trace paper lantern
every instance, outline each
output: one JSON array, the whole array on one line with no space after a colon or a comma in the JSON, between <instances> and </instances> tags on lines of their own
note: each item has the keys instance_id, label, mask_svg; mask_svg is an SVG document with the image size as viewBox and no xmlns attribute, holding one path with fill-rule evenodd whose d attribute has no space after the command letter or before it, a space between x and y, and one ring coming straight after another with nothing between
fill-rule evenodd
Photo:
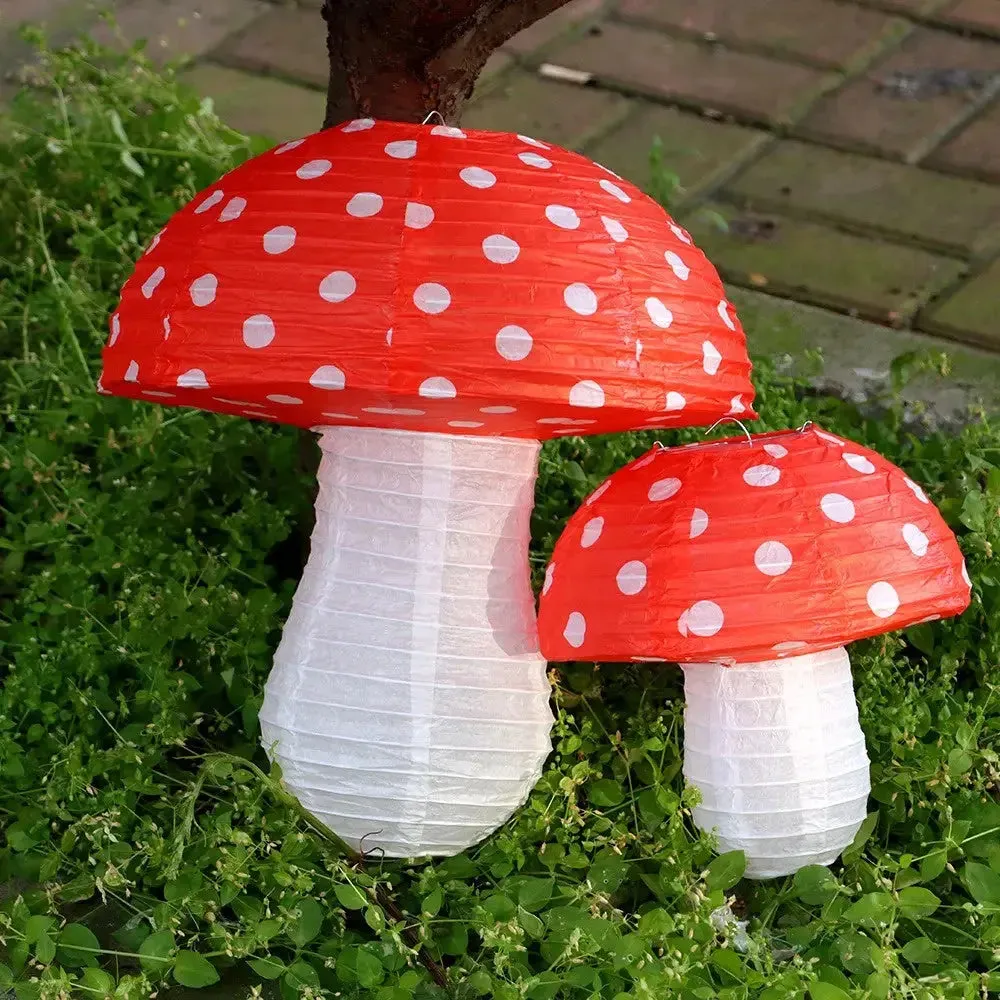
<instances>
[{"instance_id":1,"label":"paper lantern","mask_svg":"<svg viewBox=\"0 0 1000 1000\"><path fill-rule=\"evenodd\" d=\"M349 842L393 856L455 853L489 833L522 802L544 766L551 720L544 661L539 653L526 553L539 441L555 436L709 422L728 412L753 413L744 336L713 267L652 199L585 158L527 137L360 119L277 147L226 175L173 218L141 258L113 316L99 389L116 394L318 429L323 453L313 548L267 684L261 719L264 745L281 765L285 782L313 813Z\"/></svg>"},{"instance_id":2,"label":"paper lantern","mask_svg":"<svg viewBox=\"0 0 1000 1000\"><path fill-rule=\"evenodd\" d=\"M970 583L956 539L918 484L876 453L812 426L802 429L651 451L607 479L571 518L553 553L539 610L541 650L550 660L668 660L684 666L686 700L684 774L703 796L693 815L699 828L718 831L722 850L745 850L750 877L766 878L793 872L806 864L829 864L852 839L866 813L870 768L858 717L845 643L964 611L970 600Z\"/></svg>"}]
</instances>

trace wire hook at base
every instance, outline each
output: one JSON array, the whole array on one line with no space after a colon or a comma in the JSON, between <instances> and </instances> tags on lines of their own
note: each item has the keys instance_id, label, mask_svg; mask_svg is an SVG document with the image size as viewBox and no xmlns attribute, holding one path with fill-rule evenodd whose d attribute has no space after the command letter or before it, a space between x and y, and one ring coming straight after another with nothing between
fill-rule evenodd
<instances>
[{"instance_id":1,"label":"wire hook at base","mask_svg":"<svg viewBox=\"0 0 1000 1000\"><path fill-rule=\"evenodd\" d=\"M432 110L423 120L420 124L424 125L428 124L432 118L436 115L442 125L447 125L443 116L438 110Z\"/></svg>"},{"instance_id":2,"label":"wire hook at base","mask_svg":"<svg viewBox=\"0 0 1000 1000\"><path fill-rule=\"evenodd\" d=\"M746 436L749 444L753 445L753 439L751 434L741 420L731 416L727 416L721 418L711 425L705 432L703 436L707 436L717 427L721 424L730 421L736 423L741 429Z\"/></svg>"}]
</instances>

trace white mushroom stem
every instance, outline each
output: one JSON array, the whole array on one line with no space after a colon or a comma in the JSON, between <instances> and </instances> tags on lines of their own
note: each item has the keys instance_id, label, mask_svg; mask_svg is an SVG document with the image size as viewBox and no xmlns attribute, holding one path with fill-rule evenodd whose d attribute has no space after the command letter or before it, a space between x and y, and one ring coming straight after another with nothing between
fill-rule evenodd
<instances>
[{"instance_id":1,"label":"white mushroom stem","mask_svg":"<svg viewBox=\"0 0 1000 1000\"><path fill-rule=\"evenodd\" d=\"M848 656L844 648L776 660L727 666L719 664L684 665L686 699L684 769L686 781L700 790L702 803L694 808L694 822L701 830L718 832L720 851L744 850L747 861L746 875L760 880L790 874L809 864L829 865L851 843L864 818L870 785L869 762L859 721Z\"/></svg>"},{"instance_id":2,"label":"white mushroom stem","mask_svg":"<svg viewBox=\"0 0 1000 1000\"><path fill-rule=\"evenodd\" d=\"M521 805L539 776L550 747L551 712L545 662L538 651L534 604L528 572L529 527L539 447L538 441L338 427L322 429L317 516L311 551L268 679L261 713L262 743L282 770L284 782L308 810L351 845L395 857L455 854L489 835Z\"/></svg>"}]
</instances>

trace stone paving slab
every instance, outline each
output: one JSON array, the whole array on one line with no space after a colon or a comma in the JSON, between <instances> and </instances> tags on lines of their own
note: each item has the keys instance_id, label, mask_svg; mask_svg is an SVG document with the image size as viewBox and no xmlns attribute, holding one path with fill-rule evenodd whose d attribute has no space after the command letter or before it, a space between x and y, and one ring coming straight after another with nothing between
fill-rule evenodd
<instances>
[{"instance_id":1,"label":"stone paving slab","mask_svg":"<svg viewBox=\"0 0 1000 1000\"><path fill-rule=\"evenodd\" d=\"M810 222L784 217L739 214L719 202L708 206L709 210L727 219L731 231L723 232L705 211L682 215L686 228L728 281L745 286L766 288L769 292L853 312L858 315L901 326L932 293L958 276L964 267L961 262L916 247L888 244Z\"/></svg>"},{"instance_id":2,"label":"stone paving slab","mask_svg":"<svg viewBox=\"0 0 1000 1000\"><path fill-rule=\"evenodd\" d=\"M946 334L996 350L1000 350L1000 260L996 260L992 265L968 282L955 294L940 305L933 306L918 318L918 325L923 329Z\"/></svg>"},{"instance_id":3,"label":"stone paving slab","mask_svg":"<svg viewBox=\"0 0 1000 1000\"><path fill-rule=\"evenodd\" d=\"M550 58L561 65L592 73L600 82L671 102L733 113L757 122L779 123L793 120L810 97L829 84L826 75L816 69L674 37L648 29L610 22L603 25L599 34L590 34L555 49Z\"/></svg>"},{"instance_id":4,"label":"stone paving slab","mask_svg":"<svg viewBox=\"0 0 1000 1000\"><path fill-rule=\"evenodd\" d=\"M968 174L994 184L1000 184L1000 100L996 100L987 110L968 125L953 138L931 154L925 163L929 166Z\"/></svg>"},{"instance_id":5,"label":"stone paving slab","mask_svg":"<svg viewBox=\"0 0 1000 1000\"><path fill-rule=\"evenodd\" d=\"M502 47L504 51L520 57L530 57L536 61L543 56L547 48L553 41L570 32L579 30L589 24L596 22L607 10L609 6L608 0L573 0L523 30L512 38Z\"/></svg>"},{"instance_id":6,"label":"stone paving slab","mask_svg":"<svg viewBox=\"0 0 1000 1000\"><path fill-rule=\"evenodd\" d=\"M922 158L962 114L970 112L982 95L977 91L941 93L935 96L908 98L899 91L907 85L897 75L945 69L985 73L1000 73L1000 46L978 39L971 39L928 28L918 28L893 52L870 68L866 74L820 100L802 122L798 130L805 136L912 162Z\"/></svg>"},{"instance_id":7,"label":"stone paving slab","mask_svg":"<svg viewBox=\"0 0 1000 1000\"><path fill-rule=\"evenodd\" d=\"M789 140L777 144L725 188L752 207L805 214L900 240L912 239L932 248L967 255L1000 241L1000 187L943 175L894 163Z\"/></svg>"},{"instance_id":8,"label":"stone paving slab","mask_svg":"<svg viewBox=\"0 0 1000 1000\"><path fill-rule=\"evenodd\" d=\"M962 28L966 28L1000 38L1000 0L956 0L935 12L935 19Z\"/></svg>"},{"instance_id":9,"label":"stone paving slab","mask_svg":"<svg viewBox=\"0 0 1000 1000\"><path fill-rule=\"evenodd\" d=\"M622 120L629 112L632 106L628 98L620 94L545 80L522 70L513 70L487 94L467 108L462 118L463 124L471 128L483 128L539 136L568 148L580 148L588 140L606 131Z\"/></svg>"},{"instance_id":10,"label":"stone paving slab","mask_svg":"<svg viewBox=\"0 0 1000 1000\"><path fill-rule=\"evenodd\" d=\"M909 23L877 10L828 0L697 0L620 0L619 16L664 28L692 33L725 43L756 47L772 55L800 60L820 67L844 68L879 50L883 44L901 36Z\"/></svg>"},{"instance_id":11,"label":"stone paving slab","mask_svg":"<svg viewBox=\"0 0 1000 1000\"><path fill-rule=\"evenodd\" d=\"M277 143L315 132L323 121L326 100L324 92L292 84L276 78L251 74L212 63L202 63L181 73L181 80L200 93L213 98L216 112L222 120L241 132L263 135Z\"/></svg>"},{"instance_id":12,"label":"stone paving slab","mask_svg":"<svg viewBox=\"0 0 1000 1000\"><path fill-rule=\"evenodd\" d=\"M681 185L673 205L712 186L725 175L733 172L759 149L773 140L768 133L738 125L698 116L646 102L634 102L634 112L620 125L586 148L587 155L626 177L645 190L650 190L653 183L650 155L653 140L660 139L663 169L676 174Z\"/></svg>"}]
</instances>

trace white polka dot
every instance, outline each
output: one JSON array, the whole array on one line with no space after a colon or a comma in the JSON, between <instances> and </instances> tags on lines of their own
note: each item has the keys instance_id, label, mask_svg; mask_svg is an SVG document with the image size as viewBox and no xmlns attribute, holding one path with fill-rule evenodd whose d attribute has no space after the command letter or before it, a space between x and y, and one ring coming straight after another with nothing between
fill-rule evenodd
<instances>
[{"instance_id":1,"label":"white polka dot","mask_svg":"<svg viewBox=\"0 0 1000 1000\"><path fill-rule=\"evenodd\" d=\"M702 346L703 370L710 375L715 375L720 367L722 357L718 350L710 341L704 341Z\"/></svg>"},{"instance_id":2,"label":"white polka dot","mask_svg":"<svg viewBox=\"0 0 1000 1000\"><path fill-rule=\"evenodd\" d=\"M252 408L259 408L263 406L263 404L220 397L213 397L214 401L233 406Z\"/></svg>"},{"instance_id":3,"label":"white polka dot","mask_svg":"<svg viewBox=\"0 0 1000 1000\"><path fill-rule=\"evenodd\" d=\"M728 311L729 303L724 299L718 302L717 311L724 324L731 330L735 331L736 328L734 320L730 316Z\"/></svg>"},{"instance_id":4,"label":"white polka dot","mask_svg":"<svg viewBox=\"0 0 1000 1000\"><path fill-rule=\"evenodd\" d=\"M453 138L466 138L466 133L461 129L453 126L443 125L435 125L431 130L431 135L438 135Z\"/></svg>"},{"instance_id":5,"label":"white polka dot","mask_svg":"<svg viewBox=\"0 0 1000 1000\"><path fill-rule=\"evenodd\" d=\"M499 405L497 406L489 406L480 408L480 412L492 415L502 415L511 414L516 412L516 407L510 406Z\"/></svg>"},{"instance_id":6,"label":"white polka dot","mask_svg":"<svg viewBox=\"0 0 1000 1000\"><path fill-rule=\"evenodd\" d=\"M690 523L689 538L693 539L700 536L707 530L709 523L709 518L707 512L699 508L695 508L692 514Z\"/></svg>"},{"instance_id":7,"label":"white polka dot","mask_svg":"<svg viewBox=\"0 0 1000 1000\"><path fill-rule=\"evenodd\" d=\"M919 501L926 504L930 502L924 490L916 483L908 477L904 477L904 482L907 486L914 494Z\"/></svg>"},{"instance_id":8,"label":"white polka dot","mask_svg":"<svg viewBox=\"0 0 1000 1000\"><path fill-rule=\"evenodd\" d=\"M470 429L484 426L483 422L477 421L453 420L449 420L446 425L455 428L466 428Z\"/></svg>"},{"instance_id":9,"label":"white polka dot","mask_svg":"<svg viewBox=\"0 0 1000 1000\"><path fill-rule=\"evenodd\" d=\"M597 296L590 287L583 283L577 282L566 287L563 294L565 304L573 311L580 315L591 315L596 312L598 303Z\"/></svg>"},{"instance_id":10,"label":"white polka dot","mask_svg":"<svg viewBox=\"0 0 1000 1000\"><path fill-rule=\"evenodd\" d=\"M763 446L763 450L769 455L777 459L783 458L787 456L788 452L787 448L779 444L768 443Z\"/></svg>"},{"instance_id":11,"label":"white polka dot","mask_svg":"<svg viewBox=\"0 0 1000 1000\"><path fill-rule=\"evenodd\" d=\"M452 382L448 379L440 376L436 376L425 379L420 385L418 392L421 397L433 399L451 399L456 397L456 388Z\"/></svg>"},{"instance_id":12,"label":"white polka dot","mask_svg":"<svg viewBox=\"0 0 1000 1000\"><path fill-rule=\"evenodd\" d=\"M686 281L690 274L690 269L680 257L675 253L667 250L664 254L665 259L671 268L674 274L679 280Z\"/></svg>"},{"instance_id":13,"label":"white polka dot","mask_svg":"<svg viewBox=\"0 0 1000 1000\"><path fill-rule=\"evenodd\" d=\"M274 340L275 330L273 320L267 314L255 314L244 320L242 328L243 341L247 347L258 349L268 346Z\"/></svg>"},{"instance_id":14,"label":"white polka dot","mask_svg":"<svg viewBox=\"0 0 1000 1000\"><path fill-rule=\"evenodd\" d=\"M221 202L224 197L224 191L216 189L197 206L194 211L195 214L202 214Z\"/></svg>"},{"instance_id":15,"label":"white polka dot","mask_svg":"<svg viewBox=\"0 0 1000 1000\"><path fill-rule=\"evenodd\" d=\"M568 617L563 633L564 638L569 645L574 648L579 648L584 642L586 631L586 621L583 615L579 612L572 612Z\"/></svg>"},{"instance_id":16,"label":"white polka dot","mask_svg":"<svg viewBox=\"0 0 1000 1000\"><path fill-rule=\"evenodd\" d=\"M165 276L166 273L164 267L158 266L146 280L141 287L141 292L146 299L150 299L154 292Z\"/></svg>"},{"instance_id":17,"label":"white polka dot","mask_svg":"<svg viewBox=\"0 0 1000 1000\"><path fill-rule=\"evenodd\" d=\"M604 518L599 516L589 519L585 524L581 534L580 543L581 547L585 548L589 548L600 538L604 525Z\"/></svg>"},{"instance_id":18,"label":"white polka dot","mask_svg":"<svg viewBox=\"0 0 1000 1000\"><path fill-rule=\"evenodd\" d=\"M843 457L844 461L853 469L858 472L864 474L871 474L875 472L875 466L870 460L863 456L857 454L844 452Z\"/></svg>"},{"instance_id":19,"label":"white polka dot","mask_svg":"<svg viewBox=\"0 0 1000 1000\"><path fill-rule=\"evenodd\" d=\"M673 314L658 298L652 297L648 297L645 301L645 307L650 319L655 326L665 329L669 328L673 320Z\"/></svg>"},{"instance_id":20,"label":"white polka dot","mask_svg":"<svg viewBox=\"0 0 1000 1000\"><path fill-rule=\"evenodd\" d=\"M384 152L389 156L398 159L409 159L415 156L417 149L417 142L414 140L398 140L387 143L384 148Z\"/></svg>"},{"instance_id":21,"label":"white polka dot","mask_svg":"<svg viewBox=\"0 0 1000 1000\"><path fill-rule=\"evenodd\" d=\"M193 368L181 374L177 379L176 383L178 387L186 388L203 389L210 388L204 370Z\"/></svg>"},{"instance_id":22,"label":"white polka dot","mask_svg":"<svg viewBox=\"0 0 1000 1000\"><path fill-rule=\"evenodd\" d=\"M353 217L362 218L370 217L379 213L383 206L383 198L379 194L372 192L360 192L351 197L346 206L347 213Z\"/></svg>"},{"instance_id":23,"label":"white polka dot","mask_svg":"<svg viewBox=\"0 0 1000 1000\"><path fill-rule=\"evenodd\" d=\"M827 493L821 499L820 504L823 514L832 521L839 523L849 523L855 518L855 505L848 497L837 493Z\"/></svg>"},{"instance_id":24,"label":"white polka dot","mask_svg":"<svg viewBox=\"0 0 1000 1000\"><path fill-rule=\"evenodd\" d=\"M123 377L124 381L134 383L138 381L139 369L138 361L131 360Z\"/></svg>"},{"instance_id":25,"label":"white polka dot","mask_svg":"<svg viewBox=\"0 0 1000 1000\"><path fill-rule=\"evenodd\" d=\"M775 651L781 653L785 653L803 649L808 647L808 642L797 640L778 642L771 647Z\"/></svg>"},{"instance_id":26,"label":"white polka dot","mask_svg":"<svg viewBox=\"0 0 1000 1000\"><path fill-rule=\"evenodd\" d=\"M572 387L569 394L569 404L576 407L593 408L599 408L604 405L605 397L602 387L597 383L591 380L582 380Z\"/></svg>"},{"instance_id":27,"label":"white polka dot","mask_svg":"<svg viewBox=\"0 0 1000 1000\"><path fill-rule=\"evenodd\" d=\"M386 333L385 340L386 344L391 346L392 342L393 332L393 328L389 328Z\"/></svg>"},{"instance_id":28,"label":"white polka dot","mask_svg":"<svg viewBox=\"0 0 1000 1000\"><path fill-rule=\"evenodd\" d=\"M606 178L602 178L599 182L600 187L605 191L624 203L630 202L631 198L621 187Z\"/></svg>"},{"instance_id":29,"label":"white polka dot","mask_svg":"<svg viewBox=\"0 0 1000 1000\"><path fill-rule=\"evenodd\" d=\"M266 232L263 237L263 248L266 253L273 255L281 254L289 250L294 245L297 235L296 228L285 225L274 227Z\"/></svg>"},{"instance_id":30,"label":"white polka dot","mask_svg":"<svg viewBox=\"0 0 1000 1000\"><path fill-rule=\"evenodd\" d=\"M867 602L871 610L878 618L889 618L898 610L900 602L897 592L888 582L881 581L872 585L867 592Z\"/></svg>"},{"instance_id":31,"label":"white polka dot","mask_svg":"<svg viewBox=\"0 0 1000 1000\"><path fill-rule=\"evenodd\" d=\"M358 420L359 418L355 415L336 412L327 412L323 411L322 416L328 417L340 420Z\"/></svg>"},{"instance_id":32,"label":"white polka dot","mask_svg":"<svg viewBox=\"0 0 1000 1000\"><path fill-rule=\"evenodd\" d=\"M494 234L485 238L482 243L483 254L489 261L499 264L508 264L516 261L520 252L520 246L515 240L500 234Z\"/></svg>"},{"instance_id":33,"label":"white polka dot","mask_svg":"<svg viewBox=\"0 0 1000 1000\"><path fill-rule=\"evenodd\" d=\"M363 412L380 415L397 416L418 416L425 415L426 411L420 409L408 408L380 407L364 407Z\"/></svg>"},{"instance_id":34,"label":"white polka dot","mask_svg":"<svg viewBox=\"0 0 1000 1000\"><path fill-rule=\"evenodd\" d=\"M588 419L579 419L564 417L547 417L543 418L538 418L536 422L542 425L558 425L577 426L590 425L596 423L596 420Z\"/></svg>"},{"instance_id":35,"label":"white polka dot","mask_svg":"<svg viewBox=\"0 0 1000 1000\"><path fill-rule=\"evenodd\" d=\"M522 327L515 325L508 325L501 328L496 335L495 342L497 352L506 359L512 361L520 361L527 357L532 350L533 342L531 335Z\"/></svg>"},{"instance_id":36,"label":"white polka dot","mask_svg":"<svg viewBox=\"0 0 1000 1000\"><path fill-rule=\"evenodd\" d=\"M683 410L686 405L686 399L684 395L675 391L669 391L666 395L665 409L668 411L676 411Z\"/></svg>"},{"instance_id":37,"label":"white polka dot","mask_svg":"<svg viewBox=\"0 0 1000 1000\"><path fill-rule=\"evenodd\" d=\"M163 317L162 324L164 335L164 340L168 339L170 335L171 331L171 324L169 315Z\"/></svg>"},{"instance_id":38,"label":"white polka dot","mask_svg":"<svg viewBox=\"0 0 1000 1000\"><path fill-rule=\"evenodd\" d=\"M628 232L624 226L617 220L605 216L601 216L601 221L609 236L616 242L624 242L628 237Z\"/></svg>"},{"instance_id":39,"label":"white polka dot","mask_svg":"<svg viewBox=\"0 0 1000 1000\"><path fill-rule=\"evenodd\" d=\"M146 250L144 255L150 253L156 248L160 241L164 232L161 230L159 233L155 234Z\"/></svg>"},{"instance_id":40,"label":"white polka dot","mask_svg":"<svg viewBox=\"0 0 1000 1000\"><path fill-rule=\"evenodd\" d=\"M645 588L647 580L647 569L644 563L636 559L625 563L619 570L616 576L616 581L619 591L623 594L630 596L640 593Z\"/></svg>"},{"instance_id":41,"label":"white polka dot","mask_svg":"<svg viewBox=\"0 0 1000 1000\"><path fill-rule=\"evenodd\" d=\"M690 235L683 229L672 222L669 222L668 225L675 237L684 243L691 244L692 242Z\"/></svg>"},{"instance_id":42,"label":"white polka dot","mask_svg":"<svg viewBox=\"0 0 1000 1000\"><path fill-rule=\"evenodd\" d=\"M654 462L659 456L662 449L654 446L652 450L630 464L629 468L634 471L648 466Z\"/></svg>"},{"instance_id":43,"label":"white polka dot","mask_svg":"<svg viewBox=\"0 0 1000 1000\"><path fill-rule=\"evenodd\" d=\"M216 298L218 283L217 277L211 273L206 273L195 279L189 287L189 292L192 303L196 306L203 307L210 305Z\"/></svg>"},{"instance_id":44,"label":"white polka dot","mask_svg":"<svg viewBox=\"0 0 1000 1000\"><path fill-rule=\"evenodd\" d=\"M246 199L241 197L233 197L226 204L219 216L219 222L226 222L233 221L239 218L246 207L247 203Z\"/></svg>"},{"instance_id":45,"label":"white polka dot","mask_svg":"<svg viewBox=\"0 0 1000 1000\"><path fill-rule=\"evenodd\" d=\"M578 228L581 223L580 217L574 209L567 206L556 204L549 204L545 210L545 214L548 221L560 228L571 230Z\"/></svg>"},{"instance_id":46,"label":"white polka dot","mask_svg":"<svg viewBox=\"0 0 1000 1000\"><path fill-rule=\"evenodd\" d=\"M736 395L731 400L728 415L737 415L745 412L746 407L742 400L742 395Z\"/></svg>"},{"instance_id":47,"label":"white polka dot","mask_svg":"<svg viewBox=\"0 0 1000 1000\"><path fill-rule=\"evenodd\" d=\"M724 623L724 615L720 606L714 602L703 600L695 603L682 614L678 622L678 627L681 634L687 637L689 633L701 637L710 637L716 635L721 629Z\"/></svg>"},{"instance_id":48,"label":"white polka dot","mask_svg":"<svg viewBox=\"0 0 1000 1000\"><path fill-rule=\"evenodd\" d=\"M971 588L972 584L965 559L963 557L961 568L961 576L966 585Z\"/></svg>"},{"instance_id":49,"label":"white polka dot","mask_svg":"<svg viewBox=\"0 0 1000 1000\"><path fill-rule=\"evenodd\" d=\"M773 466L767 465L758 465L748 468L743 474L743 480L747 485L757 487L767 487L775 485L780 479L781 474L779 469Z\"/></svg>"},{"instance_id":50,"label":"white polka dot","mask_svg":"<svg viewBox=\"0 0 1000 1000\"><path fill-rule=\"evenodd\" d=\"M301 398L294 396L283 394L270 394L265 397L270 401L278 404L289 405L300 405L304 402Z\"/></svg>"},{"instance_id":51,"label":"white polka dot","mask_svg":"<svg viewBox=\"0 0 1000 1000\"><path fill-rule=\"evenodd\" d=\"M480 167L474 166L462 168L459 174L461 180L471 187L482 189L486 189L492 187L496 182L496 176L490 171Z\"/></svg>"},{"instance_id":52,"label":"white polka dot","mask_svg":"<svg viewBox=\"0 0 1000 1000\"><path fill-rule=\"evenodd\" d=\"M529 152L523 152L518 155L518 159L525 165L541 169L549 169L552 165L551 161L537 153Z\"/></svg>"},{"instance_id":53,"label":"white polka dot","mask_svg":"<svg viewBox=\"0 0 1000 1000\"><path fill-rule=\"evenodd\" d=\"M141 390L142 395L154 398L175 398L175 394L167 392L152 390Z\"/></svg>"},{"instance_id":54,"label":"white polka dot","mask_svg":"<svg viewBox=\"0 0 1000 1000\"><path fill-rule=\"evenodd\" d=\"M306 180L315 179L324 175L332 168L332 164L329 160L323 159L315 159L307 162L301 165L296 171L296 175L301 179Z\"/></svg>"},{"instance_id":55,"label":"white polka dot","mask_svg":"<svg viewBox=\"0 0 1000 1000\"><path fill-rule=\"evenodd\" d=\"M441 313L448 308L451 302L450 293L446 287L437 283L423 283L416 288L413 294L413 300L416 307L423 312L433 315Z\"/></svg>"},{"instance_id":56,"label":"white polka dot","mask_svg":"<svg viewBox=\"0 0 1000 1000\"><path fill-rule=\"evenodd\" d=\"M550 562L547 566L545 571L543 584L541 592L543 595L547 594L553 583L555 568L555 562Z\"/></svg>"},{"instance_id":57,"label":"white polka dot","mask_svg":"<svg viewBox=\"0 0 1000 1000\"><path fill-rule=\"evenodd\" d=\"M610 480L606 480L584 500L584 505L589 505L599 499L611 486Z\"/></svg>"},{"instance_id":58,"label":"white polka dot","mask_svg":"<svg viewBox=\"0 0 1000 1000\"><path fill-rule=\"evenodd\" d=\"M356 292L357 284L353 275L345 271L334 271L324 277L319 286L319 294L326 302L338 303L347 299Z\"/></svg>"},{"instance_id":59,"label":"white polka dot","mask_svg":"<svg viewBox=\"0 0 1000 1000\"><path fill-rule=\"evenodd\" d=\"M902 529L902 535L912 553L916 556L921 557L925 555L928 549L929 541L928 537L923 533L919 527L911 523L906 523Z\"/></svg>"},{"instance_id":60,"label":"white polka dot","mask_svg":"<svg viewBox=\"0 0 1000 1000\"><path fill-rule=\"evenodd\" d=\"M656 481L649 487L647 495L649 500L655 502L670 499L678 493L682 486L681 480L676 478L667 478Z\"/></svg>"},{"instance_id":61,"label":"white polka dot","mask_svg":"<svg viewBox=\"0 0 1000 1000\"><path fill-rule=\"evenodd\" d=\"M813 427L813 430L816 436L839 447L843 447L845 443L843 440L830 434Z\"/></svg>"},{"instance_id":62,"label":"white polka dot","mask_svg":"<svg viewBox=\"0 0 1000 1000\"><path fill-rule=\"evenodd\" d=\"M370 129L375 126L375 121L370 118L361 118L350 121L342 127L341 132L348 133Z\"/></svg>"},{"instance_id":63,"label":"white polka dot","mask_svg":"<svg viewBox=\"0 0 1000 1000\"><path fill-rule=\"evenodd\" d=\"M782 542L770 540L763 543L755 550L754 560L755 566L760 572L768 576L776 576L783 575L791 568L793 561L790 550Z\"/></svg>"},{"instance_id":64,"label":"white polka dot","mask_svg":"<svg viewBox=\"0 0 1000 1000\"><path fill-rule=\"evenodd\" d=\"M431 206L415 202L408 202L406 206L405 213L404 223L407 227L415 229L422 229L430 225L434 218L434 212Z\"/></svg>"},{"instance_id":65,"label":"white polka dot","mask_svg":"<svg viewBox=\"0 0 1000 1000\"><path fill-rule=\"evenodd\" d=\"M346 380L344 372L336 366L330 365L325 365L316 369L310 377L309 382L313 387L328 390L344 390Z\"/></svg>"},{"instance_id":66,"label":"white polka dot","mask_svg":"<svg viewBox=\"0 0 1000 1000\"><path fill-rule=\"evenodd\" d=\"M119 316L116 312L111 319L111 335L109 341L108 346L113 346L116 342L120 334L120 323Z\"/></svg>"},{"instance_id":67,"label":"white polka dot","mask_svg":"<svg viewBox=\"0 0 1000 1000\"><path fill-rule=\"evenodd\" d=\"M526 143L543 149L549 149L550 147L544 143L534 138L521 134L517 134L517 138Z\"/></svg>"},{"instance_id":68,"label":"white polka dot","mask_svg":"<svg viewBox=\"0 0 1000 1000\"><path fill-rule=\"evenodd\" d=\"M281 145L274 150L275 155L279 155L296 148L303 144L305 141L304 137L299 139L291 140Z\"/></svg>"}]
</instances>

